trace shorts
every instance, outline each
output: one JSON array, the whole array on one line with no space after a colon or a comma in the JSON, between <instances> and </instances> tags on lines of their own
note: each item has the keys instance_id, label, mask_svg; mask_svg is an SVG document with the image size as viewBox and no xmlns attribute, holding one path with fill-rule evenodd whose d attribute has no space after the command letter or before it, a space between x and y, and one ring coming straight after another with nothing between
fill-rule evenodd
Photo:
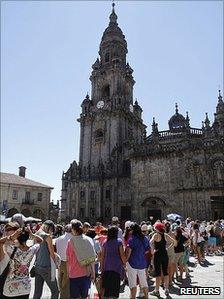
<instances>
[{"instance_id":1,"label":"shorts","mask_svg":"<svg viewBox=\"0 0 224 299\"><path fill-rule=\"evenodd\" d=\"M110 297L117 298L119 297L120 285L120 274L114 271L106 271L103 273L102 280L102 286L104 290L104 297Z\"/></svg>"},{"instance_id":2,"label":"shorts","mask_svg":"<svg viewBox=\"0 0 224 299\"><path fill-rule=\"evenodd\" d=\"M216 238L214 237L209 237L208 240L208 246L216 246Z\"/></svg>"},{"instance_id":3,"label":"shorts","mask_svg":"<svg viewBox=\"0 0 224 299\"><path fill-rule=\"evenodd\" d=\"M70 297L73 298L84 298L88 297L89 288L91 284L90 277L84 276L85 277L72 278L68 279L70 280Z\"/></svg>"},{"instance_id":4,"label":"shorts","mask_svg":"<svg viewBox=\"0 0 224 299\"><path fill-rule=\"evenodd\" d=\"M173 247L171 250L167 251L168 257L168 262L171 263L175 263L176 256Z\"/></svg>"},{"instance_id":5,"label":"shorts","mask_svg":"<svg viewBox=\"0 0 224 299\"><path fill-rule=\"evenodd\" d=\"M165 253L161 254L155 253L154 256L154 276L156 277L160 277L161 275L161 267L162 269L163 275L166 276L168 275L168 255Z\"/></svg>"},{"instance_id":6,"label":"shorts","mask_svg":"<svg viewBox=\"0 0 224 299\"><path fill-rule=\"evenodd\" d=\"M183 263L184 252L178 252L180 253L175 253L175 262L180 265L184 264Z\"/></svg>"},{"instance_id":7,"label":"shorts","mask_svg":"<svg viewBox=\"0 0 224 299\"><path fill-rule=\"evenodd\" d=\"M140 287L143 288L148 288L148 286L146 274L146 270L144 269L136 269L132 268L130 264L128 262L127 265L128 281L129 287L130 289L136 287L137 287L137 278L138 276Z\"/></svg>"}]
</instances>

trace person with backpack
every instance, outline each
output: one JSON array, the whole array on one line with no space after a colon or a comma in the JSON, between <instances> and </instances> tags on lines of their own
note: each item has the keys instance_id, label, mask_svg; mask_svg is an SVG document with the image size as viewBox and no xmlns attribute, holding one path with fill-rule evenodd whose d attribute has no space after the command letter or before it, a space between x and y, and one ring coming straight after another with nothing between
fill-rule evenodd
<instances>
[{"instance_id":1,"label":"person with backpack","mask_svg":"<svg viewBox=\"0 0 224 299\"><path fill-rule=\"evenodd\" d=\"M70 298L87 298L91 284L91 280L94 281L95 279L95 269L96 253L94 248L94 244L91 238L88 237L83 234L83 224L78 220L76 219L71 221L72 229L72 235L68 243L66 251L67 259L67 272L69 277L70 285Z\"/></svg>"}]
</instances>

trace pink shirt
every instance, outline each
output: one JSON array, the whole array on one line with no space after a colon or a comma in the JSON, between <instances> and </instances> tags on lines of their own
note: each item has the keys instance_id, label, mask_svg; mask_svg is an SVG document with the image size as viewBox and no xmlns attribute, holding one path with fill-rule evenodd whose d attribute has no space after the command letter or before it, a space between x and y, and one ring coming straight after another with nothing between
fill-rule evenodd
<instances>
[{"instance_id":1,"label":"pink shirt","mask_svg":"<svg viewBox=\"0 0 224 299\"><path fill-rule=\"evenodd\" d=\"M72 240L70 240L69 239L68 244L66 251L68 268L69 274L69 278L75 278L82 277L87 275L87 271L85 266L81 266L77 259L76 255L74 251L74 247L72 243L71 245Z\"/></svg>"}]
</instances>

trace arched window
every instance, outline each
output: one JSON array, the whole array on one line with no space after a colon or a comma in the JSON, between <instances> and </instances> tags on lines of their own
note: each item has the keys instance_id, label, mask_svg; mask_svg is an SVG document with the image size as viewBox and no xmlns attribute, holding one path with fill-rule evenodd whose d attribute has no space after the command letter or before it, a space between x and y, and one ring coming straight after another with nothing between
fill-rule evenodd
<instances>
[{"instance_id":1,"label":"arched window","mask_svg":"<svg viewBox=\"0 0 224 299\"><path fill-rule=\"evenodd\" d=\"M110 88L109 84L108 84L104 86L102 91L102 95L105 99L105 97L109 97L110 95Z\"/></svg>"},{"instance_id":2,"label":"arched window","mask_svg":"<svg viewBox=\"0 0 224 299\"><path fill-rule=\"evenodd\" d=\"M108 51L105 55L105 63L108 63L110 60L110 53Z\"/></svg>"},{"instance_id":3,"label":"arched window","mask_svg":"<svg viewBox=\"0 0 224 299\"><path fill-rule=\"evenodd\" d=\"M102 129L97 129L95 132L94 136L95 138L96 143L97 142L101 142L103 140L104 134Z\"/></svg>"}]
</instances>

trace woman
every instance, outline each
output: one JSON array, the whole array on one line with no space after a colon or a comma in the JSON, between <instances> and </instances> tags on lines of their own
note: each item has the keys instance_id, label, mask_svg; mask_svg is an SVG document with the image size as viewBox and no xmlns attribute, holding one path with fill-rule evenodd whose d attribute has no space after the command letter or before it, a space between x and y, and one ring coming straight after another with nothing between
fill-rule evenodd
<instances>
[{"instance_id":1,"label":"woman","mask_svg":"<svg viewBox=\"0 0 224 299\"><path fill-rule=\"evenodd\" d=\"M72 230L72 236L68 243L66 252L67 258L67 270L70 282L70 298L87 298L88 296L89 289L91 285L91 280L95 281L95 271L94 267L96 258L96 253L95 253L93 241L88 237L83 234L83 227L81 222L77 220L71 220Z\"/></svg>"},{"instance_id":2,"label":"woman","mask_svg":"<svg viewBox=\"0 0 224 299\"><path fill-rule=\"evenodd\" d=\"M118 298L119 296L120 285L121 279L123 275L123 267L126 263L126 259L121 239L118 239L118 227L112 225L108 230L107 240L103 245L102 253L101 266L102 277L103 277L102 285L104 292L104 297L109 297Z\"/></svg>"},{"instance_id":3,"label":"woman","mask_svg":"<svg viewBox=\"0 0 224 299\"><path fill-rule=\"evenodd\" d=\"M156 232L152 237L151 242L153 250L154 256L153 262L154 264L154 268L156 280L156 286L155 290L151 293L149 294L160 297L159 290L159 289L161 281L161 268L163 273L164 279L165 290L165 294L168 298L169 294L169 286L168 265L168 256L167 251L169 251L171 247L175 245L176 241L167 234L165 232L165 228L164 224L160 222L156 222L154 225L154 228ZM170 244L168 248L166 248L167 241Z\"/></svg>"},{"instance_id":4,"label":"woman","mask_svg":"<svg viewBox=\"0 0 224 299\"><path fill-rule=\"evenodd\" d=\"M1 260L6 255L8 259L9 263L9 271L4 284L3 292L4 298L9 298L28 299L31 291L31 280L29 277L29 267L34 255L35 255L39 248L39 243L29 247L26 243L29 238L30 237L40 243L42 242L42 238L38 236L33 234L29 229L25 229L19 228L12 234L6 237L1 238L0 241ZM13 245L6 245L5 254L2 250L2 246L7 240L11 240L13 242L18 240L18 246L16 247Z\"/></svg>"},{"instance_id":5,"label":"woman","mask_svg":"<svg viewBox=\"0 0 224 299\"><path fill-rule=\"evenodd\" d=\"M52 234L54 233L55 229L54 223L50 220L46 220L41 227L41 229L37 233L43 240L38 251L35 263L35 287L33 299L40 299L42 296L44 282L46 282L51 291L51 299L58 299L59 293L58 286L55 273L56 271L55 269L57 262L52 241Z\"/></svg>"},{"instance_id":6,"label":"woman","mask_svg":"<svg viewBox=\"0 0 224 299\"><path fill-rule=\"evenodd\" d=\"M169 282L169 286L172 286L174 273L175 273L176 266L175 257L174 246L172 246L173 242L172 242L169 240L168 239L167 246L170 249L167 249L168 259L168 270ZM168 222L166 222L165 225L165 230L166 234L170 236L174 241L175 239L175 235L171 230L171 224ZM176 245L175 243L174 245Z\"/></svg>"},{"instance_id":7,"label":"woman","mask_svg":"<svg viewBox=\"0 0 224 299\"><path fill-rule=\"evenodd\" d=\"M144 298L148 298L148 286L146 273L146 269L148 266L147 261L145 257L146 253L150 250L150 246L149 239L141 232L141 227L136 223L131 226L132 231L132 235L128 243L126 250L127 267L129 287L131 292L131 297L132 299L136 298L137 286L137 278L138 276L140 286L144 294Z\"/></svg>"},{"instance_id":8,"label":"woman","mask_svg":"<svg viewBox=\"0 0 224 299\"><path fill-rule=\"evenodd\" d=\"M198 223L195 223L193 226L192 239L194 251L198 260L199 263L203 262L202 261L201 246L201 242L204 241L203 237L201 235L199 230L199 226Z\"/></svg>"},{"instance_id":9,"label":"woman","mask_svg":"<svg viewBox=\"0 0 224 299\"><path fill-rule=\"evenodd\" d=\"M174 249L175 254L175 258L176 266L179 268L180 272L180 278L182 281L183 277L183 269L184 265L183 260L185 249L184 245L187 243L188 239L188 238L183 235L181 227L177 227L176 229L175 236L177 243L177 244Z\"/></svg>"}]
</instances>

